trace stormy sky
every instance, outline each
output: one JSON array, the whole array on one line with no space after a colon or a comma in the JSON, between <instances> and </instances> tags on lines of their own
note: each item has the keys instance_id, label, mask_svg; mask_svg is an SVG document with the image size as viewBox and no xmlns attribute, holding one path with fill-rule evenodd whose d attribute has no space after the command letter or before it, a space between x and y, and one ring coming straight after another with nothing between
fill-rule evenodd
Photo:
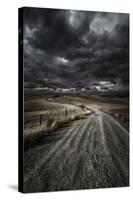
<instances>
[{"instance_id":1,"label":"stormy sky","mask_svg":"<svg viewBox=\"0 0 133 200\"><path fill-rule=\"evenodd\" d=\"M89 88L93 85L104 83L104 86L108 85L110 88L110 85L119 85L119 88L128 88L129 82L129 15L127 14L100 12L67 10L51 9L29 8L24 8L24 25L23 29L24 37L23 41L24 45L24 76L25 86L35 85L36 86L40 85L46 87L51 87L55 88L59 87L64 88L69 88L73 87L78 88Z\"/></svg>"}]
</instances>

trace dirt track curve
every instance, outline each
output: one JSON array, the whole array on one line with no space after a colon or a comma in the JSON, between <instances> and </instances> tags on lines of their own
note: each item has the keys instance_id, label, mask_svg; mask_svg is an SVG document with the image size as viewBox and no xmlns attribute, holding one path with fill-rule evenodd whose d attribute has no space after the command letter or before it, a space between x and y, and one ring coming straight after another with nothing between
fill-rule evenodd
<instances>
[{"instance_id":1,"label":"dirt track curve","mask_svg":"<svg viewBox=\"0 0 133 200\"><path fill-rule=\"evenodd\" d=\"M129 134L125 128L117 121L111 116L93 107L94 113L85 119L79 120L72 123L71 127L67 127L58 131L51 133L51 135L47 135L42 139L40 144L30 149L25 152L24 171L24 191L27 192L47 191L70 190L80 189L99 188L127 186L129 186Z\"/></svg>"}]
</instances>

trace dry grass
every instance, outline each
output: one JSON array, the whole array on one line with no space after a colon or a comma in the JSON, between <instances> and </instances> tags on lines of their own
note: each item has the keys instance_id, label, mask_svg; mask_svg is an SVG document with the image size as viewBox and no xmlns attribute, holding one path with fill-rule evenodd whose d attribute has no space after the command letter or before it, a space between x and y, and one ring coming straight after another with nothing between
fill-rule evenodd
<instances>
[{"instance_id":1,"label":"dry grass","mask_svg":"<svg viewBox=\"0 0 133 200\"><path fill-rule=\"evenodd\" d=\"M129 114L128 105L128 98L118 98L102 97L98 97L93 95L87 96L71 96L67 95L63 96L53 96L35 95L31 96L29 95L25 97L24 111L24 137L25 139L30 138L35 138L40 136L41 135L47 133L45 132L56 130L69 125L75 120L84 119L82 118L88 117L86 116L92 113L92 111L88 109L87 110L87 106L92 106L96 105L98 109L100 109L103 111L108 113L120 121L128 124L128 112ZM39 119L42 118L41 120Z\"/></svg>"},{"instance_id":2,"label":"dry grass","mask_svg":"<svg viewBox=\"0 0 133 200\"><path fill-rule=\"evenodd\" d=\"M58 102L53 99L49 101L45 98L39 98L38 96L38 99L34 98L26 100L25 99L25 103L24 130L24 138L26 139L39 137L41 135L47 133L45 132L56 130L66 126L73 122L73 121L85 118L88 115L92 113L92 111L88 109L86 109L80 102L80 106L78 105L74 105L74 102L70 104L70 102L68 105L67 101L65 102Z\"/></svg>"}]
</instances>

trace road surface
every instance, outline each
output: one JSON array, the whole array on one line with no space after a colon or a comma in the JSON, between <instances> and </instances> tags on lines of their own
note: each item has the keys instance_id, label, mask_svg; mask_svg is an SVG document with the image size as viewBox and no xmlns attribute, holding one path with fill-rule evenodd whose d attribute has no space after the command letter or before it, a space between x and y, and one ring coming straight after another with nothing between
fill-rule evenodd
<instances>
[{"instance_id":1,"label":"road surface","mask_svg":"<svg viewBox=\"0 0 133 200\"><path fill-rule=\"evenodd\" d=\"M75 121L71 126L54 132L49 135L47 135L41 140L39 144L29 150L25 151L24 162L24 191L27 192L55 191L64 190L87 189L92 188L101 188L112 187L129 186L129 134L127 130L118 122L111 116L93 107L94 113L89 116L85 119Z\"/></svg>"}]
</instances>

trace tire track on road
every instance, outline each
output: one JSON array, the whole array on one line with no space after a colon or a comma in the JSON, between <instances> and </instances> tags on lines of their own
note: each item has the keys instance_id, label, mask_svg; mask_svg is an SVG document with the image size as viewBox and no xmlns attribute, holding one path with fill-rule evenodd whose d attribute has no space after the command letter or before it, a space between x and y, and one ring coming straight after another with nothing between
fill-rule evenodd
<instances>
[{"instance_id":1,"label":"tire track on road","mask_svg":"<svg viewBox=\"0 0 133 200\"><path fill-rule=\"evenodd\" d=\"M43 165L50 160L53 155L53 154L57 153L57 152L61 147L69 138L70 136L71 138L71 133L73 133L75 135L80 128L81 126L82 128L83 121L80 121L80 125L79 123L77 127L76 124L73 128L72 126L72 130L71 128L62 139L57 143L56 143L54 147L53 146L49 153L39 160L38 163L36 163L35 167L27 174L29 175L25 175L25 179L24 182L25 182L32 177L32 174Z\"/></svg>"},{"instance_id":2,"label":"tire track on road","mask_svg":"<svg viewBox=\"0 0 133 200\"><path fill-rule=\"evenodd\" d=\"M66 127L66 133L53 147L50 143L50 150L47 154L44 152L45 155L42 155L41 159L37 161L35 166L27 173L24 181L27 186L31 183L35 185L38 179L41 186L41 189L37 185L38 191L51 191L58 190L79 189L105 187L121 186L128 185L128 180L129 176L128 171L128 139L129 135L127 131L113 118L108 114L105 113L95 108L93 110L95 113L91 115L86 119L81 120L76 123L72 123L72 125L69 131Z\"/></svg>"},{"instance_id":3,"label":"tire track on road","mask_svg":"<svg viewBox=\"0 0 133 200\"><path fill-rule=\"evenodd\" d=\"M98 141L100 141L102 145L103 151L105 154L109 154L109 152L107 146L106 135L104 129L103 117L101 113L100 113L98 117L98 121L97 130L98 128L97 133L99 130L99 132L101 139Z\"/></svg>"},{"instance_id":4,"label":"tire track on road","mask_svg":"<svg viewBox=\"0 0 133 200\"><path fill-rule=\"evenodd\" d=\"M89 120L89 122L85 132L83 133L81 138L78 144L77 148L77 152L84 151L86 151L87 144L89 143L89 146L93 146L93 139L90 143L90 138L91 136L94 140L94 135L93 135L96 129L96 123L95 114L90 122Z\"/></svg>"},{"instance_id":5,"label":"tire track on road","mask_svg":"<svg viewBox=\"0 0 133 200\"><path fill-rule=\"evenodd\" d=\"M77 133L77 137L72 139L70 145L71 148L75 148L75 146L77 151L77 146L79 146L79 144L86 134L88 129L91 124L92 121L94 117L94 115L93 115L91 116L87 119L86 120L82 127L82 129L80 133Z\"/></svg>"},{"instance_id":6,"label":"tire track on road","mask_svg":"<svg viewBox=\"0 0 133 200\"><path fill-rule=\"evenodd\" d=\"M115 168L116 168L116 173L117 171L116 177L118 174L118 178L119 178L121 183L128 184L129 180L128 181L129 175L128 171L129 165L129 159L128 144L127 144L128 142L125 143L126 138L120 138L120 135L121 133L119 129L117 131L115 127L114 129L114 125L113 121L110 122L108 118L108 121L106 123L107 126L109 131L108 132L108 136L107 140L108 144L108 148L112 159L112 162ZM123 143L124 141L124 145L123 147Z\"/></svg>"},{"instance_id":7,"label":"tire track on road","mask_svg":"<svg viewBox=\"0 0 133 200\"><path fill-rule=\"evenodd\" d=\"M90 133L92 129L92 127L90 129L89 128L89 127L90 125L93 126L92 125L91 122L93 123L92 120L94 120L94 115L92 116L90 116L83 125L83 127L80 133L81 134L77 133L77 138L73 138L73 139L67 149L64 150L67 150L67 154L66 152L64 163L65 163L69 160L67 159L71 159L70 156L75 153L75 154L79 155L82 150L82 154L83 152L86 148L86 143L88 142L87 137L88 139L88 133L90 134ZM88 129L90 130L88 131Z\"/></svg>"}]
</instances>

